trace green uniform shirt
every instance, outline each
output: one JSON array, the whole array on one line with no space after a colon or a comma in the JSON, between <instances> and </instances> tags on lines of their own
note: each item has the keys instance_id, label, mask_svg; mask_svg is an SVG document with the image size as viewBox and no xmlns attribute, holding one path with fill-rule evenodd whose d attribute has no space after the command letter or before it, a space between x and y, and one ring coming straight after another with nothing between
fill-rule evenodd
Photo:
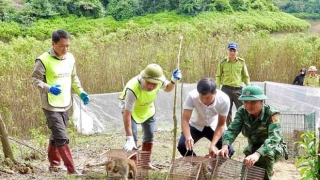
<instances>
[{"instance_id":1,"label":"green uniform shirt","mask_svg":"<svg viewBox=\"0 0 320 180\"><path fill-rule=\"evenodd\" d=\"M218 89L220 89L221 85L226 85L234 87L240 87L243 81L246 85L250 85L250 80L249 75L246 64L244 59L237 57L236 56L236 60L233 62L229 61L229 59L227 58L222 59L218 65L217 69L216 78L216 84Z\"/></svg>"},{"instance_id":2,"label":"green uniform shirt","mask_svg":"<svg viewBox=\"0 0 320 180\"><path fill-rule=\"evenodd\" d=\"M306 76L303 83L304 86L309 86L320 87L319 75L316 74L315 77L313 77L310 75Z\"/></svg>"},{"instance_id":3,"label":"green uniform shirt","mask_svg":"<svg viewBox=\"0 0 320 180\"><path fill-rule=\"evenodd\" d=\"M260 156L269 156L275 158L280 156L283 157L284 155L284 145L282 132L280 122L279 112L274 109L268 105L263 105L262 111L261 111L259 116L255 119L245 110L244 106L239 108L233 121L229 126L228 129L223 136L223 145L231 145L241 131L244 136L248 138L248 146L244 149L244 154L248 155L253 153L256 151L262 155Z\"/></svg>"}]
</instances>

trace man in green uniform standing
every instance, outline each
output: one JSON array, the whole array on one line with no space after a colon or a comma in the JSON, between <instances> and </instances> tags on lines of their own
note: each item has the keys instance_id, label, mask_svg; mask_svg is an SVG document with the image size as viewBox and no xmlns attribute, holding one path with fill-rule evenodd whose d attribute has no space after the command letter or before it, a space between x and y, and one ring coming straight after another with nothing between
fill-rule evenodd
<instances>
[{"instance_id":1,"label":"man in green uniform standing","mask_svg":"<svg viewBox=\"0 0 320 180\"><path fill-rule=\"evenodd\" d=\"M240 132L248 139L248 145L243 152L246 157L244 162L248 167L257 166L265 169L266 171L264 180L270 180L273 173L274 162L284 156L286 151L286 145L283 141L282 128L281 130L279 112L268 105L264 104L264 102L267 98L264 94L262 89L258 86L246 86L243 90L239 100L243 101L243 106L239 108L234 119L223 136L223 143L222 149L217 152L216 155L228 157L228 148L234 141Z\"/></svg>"},{"instance_id":2,"label":"man in green uniform standing","mask_svg":"<svg viewBox=\"0 0 320 180\"><path fill-rule=\"evenodd\" d=\"M237 57L238 49L238 44L234 42L231 42L228 46L228 57L222 59L218 65L217 69L216 78L217 89L220 89L221 85L223 85L222 86L221 90L227 94L229 96L230 100L230 106L229 113L227 119L227 126L229 126L232 121L232 108L234 102L237 109L242 105L242 102L238 100L238 99L241 94L242 88L241 86L243 81L247 87L250 83L249 73L248 73L246 64L244 59Z\"/></svg>"}]
</instances>

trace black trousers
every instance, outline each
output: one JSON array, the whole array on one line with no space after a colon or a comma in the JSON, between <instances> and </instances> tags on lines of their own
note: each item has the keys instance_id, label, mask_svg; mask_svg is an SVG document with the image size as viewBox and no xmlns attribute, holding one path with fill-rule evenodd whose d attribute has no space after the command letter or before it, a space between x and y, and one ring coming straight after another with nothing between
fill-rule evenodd
<instances>
[{"instance_id":1,"label":"black trousers","mask_svg":"<svg viewBox=\"0 0 320 180\"><path fill-rule=\"evenodd\" d=\"M207 127L207 126L201 131L200 131L195 128L191 126L190 127L190 132L192 137L194 141L194 144L202 138L204 137L208 139L211 143L214 133L214 132L211 127ZM189 156L193 155L196 156L196 155L193 150L187 152L187 150L185 144L185 137L182 133L179 141L177 149L179 149L178 150L182 156ZM220 150L222 147L222 138L220 138L216 145L216 147ZM235 152L232 146L229 146L229 157L231 157L234 153Z\"/></svg>"},{"instance_id":2,"label":"black trousers","mask_svg":"<svg viewBox=\"0 0 320 180\"><path fill-rule=\"evenodd\" d=\"M232 119L232 112L233 102L238 110L243 104L242 101L238 100L238 99L241 95L242 91L242 87L234 87L223 85L221 90L229 96L230 102L230 107L229 112L227 118L227 126L229 126L233 120Z\"/></svg>"}]
</instances>

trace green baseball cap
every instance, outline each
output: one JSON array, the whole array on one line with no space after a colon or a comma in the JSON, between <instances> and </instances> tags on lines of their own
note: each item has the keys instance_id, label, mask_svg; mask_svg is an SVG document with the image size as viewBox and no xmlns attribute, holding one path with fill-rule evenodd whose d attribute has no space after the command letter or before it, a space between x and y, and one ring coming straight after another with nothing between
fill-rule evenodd
<instances>
[{"instance_id":1,"label":"green baseball cap","mask_svg":"<svg viewBox=\"0 0 320 180\"><path fill-rule=\"evenodd\" d=\"M242 89L242 94L238 99L241 101L256 101L269 99L265 95L262 89L258 86L254 85L251 85L246 87Z\"/></svg>"},{"instance_id":2,"label":"green baseball cap","mask_svg":"<svg viewBox=\"0 0 320 180\"><path fill-rule=\"evenodd\" d=\"M161 67L157 64L149 64L142 72L141 70L140 76L145 80L152 83L157 83L157 84L165 82L166 79L164 75L163 76L163 71Z\"/></svg>"}]
</instances>

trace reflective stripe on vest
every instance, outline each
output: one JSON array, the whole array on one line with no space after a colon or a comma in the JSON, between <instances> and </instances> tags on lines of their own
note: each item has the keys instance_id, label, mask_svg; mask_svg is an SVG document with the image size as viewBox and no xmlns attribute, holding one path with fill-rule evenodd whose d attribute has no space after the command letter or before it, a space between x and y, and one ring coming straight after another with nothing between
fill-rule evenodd
<instances>
[{"instance_id":1,"label":"reflective stripe on vest","mask_svg":"<svg viewBox=\"0 0 320 180\"><path fill-rule=\"evenodd\" d=\"M62 60L59 60L53 57L47 52L42 54L39 58L42 62L46 70L45 74L46 82L49 86L51 86L57 84L61 85L61 94L57 95L58 96L51 94L49 91L48 96L48 101L51 106L56 107L66 107L70 105L71 101L71 89L72 79L71 77L73 69L75 62L75 60L72 54L68 53L67 52L66 59Z\"/></svg>"},{"instance_id":2,"label":"reflective stripe on vest","mask_svg":"<svg viewBox=\"0 0 320 180\"><path fill-rule=\"evenodd\" d=\"M142 123L152 117L155 113L154 101L156 98L158 93L162 86L162 84L160 84L153 90L149 92L150 91L143 90L141 89L141 85L138 80L138 77L134 77L129 81L121 94L119 98L122 100L126 99L125 98L127 89L129 89L133 92L136 97L136 99L132 113L132 116L136 123Z\"/></svg>"}]
</instances>

